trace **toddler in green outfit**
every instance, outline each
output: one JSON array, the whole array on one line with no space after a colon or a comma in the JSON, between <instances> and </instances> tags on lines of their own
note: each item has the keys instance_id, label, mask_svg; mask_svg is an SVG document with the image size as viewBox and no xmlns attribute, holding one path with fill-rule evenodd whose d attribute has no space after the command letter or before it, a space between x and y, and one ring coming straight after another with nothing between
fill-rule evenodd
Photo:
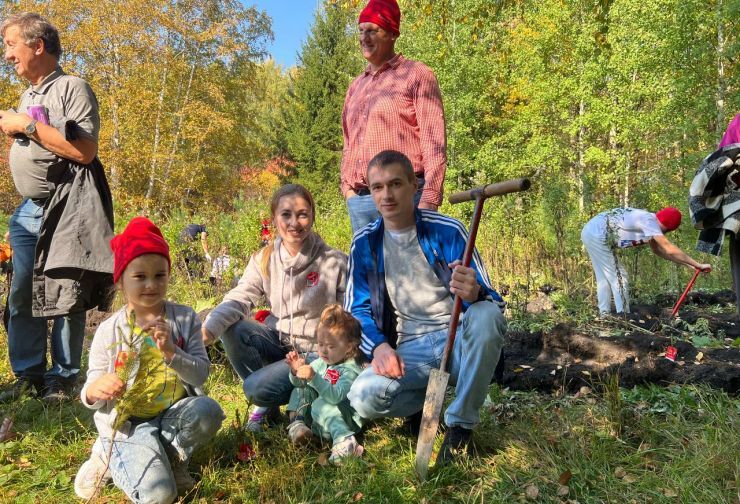
<instances>
[{"instance_id":1,"label":"toddler in green outfit","mask_svg":"<svg viewBox=\"0 0 740 504\"><path fill-rule=\"evenodd\" d=\"M291 371L289 377L295 388L290 402L299 405L295 419L288 427L289 438L295 444L307 444L314 434L333 443L330 462L337 464L345 457L362 455L363 447L357 443L354 434L361 429L361 418L350 406L347 395L354 380L361 372L362 355L359 349L361 334L360 323L338 304L331 304L323 310L317 330L318 350L319 358L309 364L293 350L285 356Z\"/></svg>"}]
</instances>

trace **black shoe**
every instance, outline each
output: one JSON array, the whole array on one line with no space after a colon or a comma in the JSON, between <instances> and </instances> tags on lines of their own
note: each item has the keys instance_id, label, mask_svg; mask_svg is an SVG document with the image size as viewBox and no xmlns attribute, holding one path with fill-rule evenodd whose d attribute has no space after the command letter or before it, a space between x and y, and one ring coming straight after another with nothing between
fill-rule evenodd
<instances>
[{"instance_id":1,"label":"black shoe","mask_svg":"<svg viewBox=\"0 0 740 504\"><path fill-rule=\"evenodd\" d=\"M472 435L472 430L457 426L452 426L447 429L441 448L436 461L436 465L444 465L452 462L460 456L464 454L468 456L472 455L472 452L470 443Z\"/></svg>"},{"instance_id":2,"label":"black shoe","mask_svg":"<svg viewBox=\"0 0 740 504\"><path fill-rule=\"evenodd\" d=\"M0 394L0 402L10 402L27 395L31 396L40 394L43 382L22 376L17 378L15 382L4 388Z\"/></svg>"},{"instance_id":3,"label":"black shoe","mask_svg":"<svg viewBox=\"0 0 740 504\"><path fill-rule=\"evenodd\" d=\"M402 427L402 431L404 434L414 438L418 438L421 426L422 418L423 414L423 410L420 411L410 416L404 418Z\"/></svg>"},{"instance_id":4,"label":"black shoe","mask_svg":"<svg viewBox=\"0 0 740 504\"><path fill-rule=\"evenodd\" d=\"M42 398L45 401L51 403L56 403L69 400L71 399L74 387L76 381L76 377L69 378L65 378L58 376L51 376L44 382L44 390Z\"/></svg>"}]
</instances>

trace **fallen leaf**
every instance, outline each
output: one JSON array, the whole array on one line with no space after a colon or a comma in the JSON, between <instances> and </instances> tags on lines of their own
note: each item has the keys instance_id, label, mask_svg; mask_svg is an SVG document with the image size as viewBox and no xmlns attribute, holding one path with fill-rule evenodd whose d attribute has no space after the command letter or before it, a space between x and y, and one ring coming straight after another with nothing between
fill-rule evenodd
<instances>
[{"instance_id":1,"label":"fallen leaf","mask_svg":"<svg viewBox=\"0 0 740 504\"><path fill-rule=\"evenodd\" d=\"M557 494L560 497L566 497L569 493L569 488L567 485L563 485L559 487Z\"/></svg>"},{"instance_id":2,"label":"fallen leaf","mask_svg":"<svg viewBox=\"0 0 740 504\"><path fill-rule=\"evenodd\" d=\"M561 370L563 367L562 365L558 365L557 368L557 370Z\"/></svg>"},{"instance_id":3,"label":"fallen leaf","mask_svg":"<svg viewBox=\"0 0 740 504\"><path fill-rule=\"evenodd\" d=\"M572 474L570 470L567 470L560 474L558 481L560 485L567 485L571 479L572 478Z\"/></svg>"},{"instance_id":4,"label":"fallen leaf","mask_svg":"<svg viewBox=\"0 0 740 504\"><path fill-rule=\"evenodd\" d=\"M328 461L328 455L325 453L321 453L318 457L317 461L319 465L323 467L328 466L329 462Z\"/></svg>"},{"instance_id":5,"label":"fallen leaf","mask_svg":"<svg viewBox=\"0 0 740 504\"><path fill-rule=\"evenodd\" d=\"M574 361L574 363L578 364L582 362L582 359L578 358L577 357Z\"/></svg>"},{"instance_id":6,"label":"fallen leaf","mask_svg":"<svg viewBox=\"0 0 740 504\"><path fill-rule=\"evenodd\" d=\"M591 393L591 389L587 386L581 386L579 389L579 394L583 395L587 395Z\"/></svg>"},{"instance_id":7,"label":"fallen leaf","mask_svg":"<svg viewBox=\"0 0 740 504\"><path fill-rule=\"evenodd\" d=\"M550 373L550 375L554 375L556 374L556 370L554 368Z\"/></svg>"},{"instance_id":8,"label":"fallen leaf","mask_svg":"<svg viewBox=\"0 0 740 504\"><path fill-rule=\"evenodd\" d=\"M538 498L539 494L539 490L537 486L533 485L530 485L526 487L525 492L526 497L530 500L535 500Z\"/></svg>"},{"instance_id":9,"label":"fallen leaf","mask_svg":"<svg viewBox=\"0 0 740 504\"><path fill-rule=\"evenodd\" d=\"M587 376L591 376L591 375L590 371L584 370L582 371L581 372L581 373Z\"/></svg>"},{"instance_id":10,"label":"fallen leaf","mask_svg":"<svg viewBox=\"0 0 740 504\"><path fill-rule=\"evenodd\" d=\"M357 492L353 497L353 501L356 502L357 502L363 499L364 496L362 492Z\"/></svg>"},{"instance_id":11,"label":"fallen leaf","mask_svg":"<svg viewBox=\"0 0 740 504\"><path fill-rule=\"evenodd\" d=\"M250 461L256 457L256 452L249 443L241 443L237 452L237 459L243 462L247 462Z\"/></svg>"},{"instance_id":12,"label":"fallen leaf","mask_svg":"<svg viewBox=\"0 0 740 504\"><path fill-rule=\"evenodd\" d=\"M661 488L659 489L663 494L663 495L670 498L674 498L678 496L678 495L673 489L667 488Z\"/></svg>"},{"instance_id":13,"label":"fallen leaf","mask_svg":"<svg viewBox=\"0 0 740 504\"><path fill-rule=\"evenodd\" d=\"M680 366L684 366L685 365L685 361L676 361L676 364Z\"/></svg>"},{"instance_id":14,"label":"fallen leaf","mask_svg":"<svg viewBox=\"0 0 740 504\"><path fill-rule=\"evenodd\" d=\"M518 367L513 370L516 373L520 373L524 371L524 369L522 367Z\"/></svg>"},{"instance_id":15,"label":"fallen leaf","mask_svg":"<svg viewBox=\"0 0 740 504\"><path fill-rule=\"evenodd\" d=\"M613 473L615 477L620 479L624 478L627 474L625 469L623 467L619 466L620 467L615 468L614 473Z\"/></svg>"},{"instance_id":16,"label":"fallen leaf","mask_svg":"<svg viewBox=\"0 0 740 504\"><path fill-rule=\"evenodd\" d=\"M639 318L638 323L640 323L644 324L645 322L645 320L641 319L640 320Z\"/></svg>"},{"instance_id":17,"label":"fallen leaf","mask_svg":"<svg viewBox=\"0 0 740 504\"><path fill-rule=\"evenodd\" d=\"M521 364L520 367L524 369L531 369L532 367L532 366Z\"/></svg>"},{"instance_id":18,"label":"fallen leaf","mask_svg":"<svg viewBox=\"0 0 740 504\"><path fill-rule=\"evenodd\" d=\"M624 482L630 484L632 484L638 481L638 477L630 474L627 474L623 479Z\"/></svg>"},{"instance_id":19,"label":"fallen leaf","mask_svg":"<svg viewBox=\"0 0 740 504\"><path fill-rule=\"evenodd\" d=\"M695 358L696 361L700 361L702 360L704 356L703 352L699 351L701 352L698 352Z\"/></svg>"}]
</instances>

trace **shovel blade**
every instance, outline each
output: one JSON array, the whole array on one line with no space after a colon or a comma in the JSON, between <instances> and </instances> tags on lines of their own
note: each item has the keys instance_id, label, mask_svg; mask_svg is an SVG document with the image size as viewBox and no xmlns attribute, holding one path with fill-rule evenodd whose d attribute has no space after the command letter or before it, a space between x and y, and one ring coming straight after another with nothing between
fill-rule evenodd
<instances>
[{"instance_id":1,"label":"shovel blade","mask_svg":"<svg viewBox=\"0 0 740 504\"><path fill-rule=\"evenodd\" d=\"M420 480L424 481L427 475L434 442L438 429L440 416L447 386L450 377L449 373L436 369L431 370L427 387L419 435L417 443L415 463L415 469Z\"/></svg>"}]
</instances>

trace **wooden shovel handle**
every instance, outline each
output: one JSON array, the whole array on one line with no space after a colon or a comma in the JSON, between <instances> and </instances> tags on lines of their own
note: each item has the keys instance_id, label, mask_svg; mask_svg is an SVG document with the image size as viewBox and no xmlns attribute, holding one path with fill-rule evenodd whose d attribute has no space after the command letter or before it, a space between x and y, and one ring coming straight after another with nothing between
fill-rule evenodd
<instances>
[{"instance_id":1,"label":"wooden shovel handle","mask_svg":"<svg viewBox=\"0 0 740 504\"><path fill-rule=\"evenodd\" d=\"M451 204L455 204L473 200L481 196L485 199L490 197L528 190L531 184L530 179L524 178L518 178L481 186L476 188L451 194L448 199Z\"/></svg>"}]
</instances>

